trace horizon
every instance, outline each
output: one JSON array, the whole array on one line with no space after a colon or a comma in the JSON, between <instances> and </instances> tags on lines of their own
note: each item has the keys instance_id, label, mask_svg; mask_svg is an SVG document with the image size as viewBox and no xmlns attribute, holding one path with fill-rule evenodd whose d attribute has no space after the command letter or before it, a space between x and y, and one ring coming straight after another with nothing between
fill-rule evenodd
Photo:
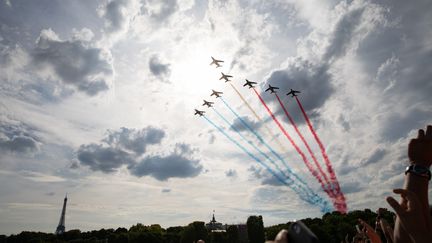
<instances>
[{"instance_id":1,"label":"horizon","mask_svg":"<svg viewBox=\"0 0 432 243\"><path fill-rule=\"evenodd\" d=\"M385 198L403 183L408 140L429 122L432 105L432 72L427 65L432 60L431 1L423 0L410 1L324 0L268 2L264 1L126 0L71 1L53 0L0 0L0 196L0 234L16 234L24 230L54 232L60 217L63 195L67 194L66 228L83 230L120 227L140 223L145 225L158 224L164 227L186 225L195 220L205 221L214 209L217 221L225 223L244 221L251 215L262 215L266 226L289 222L296 219L321 217L327 211L333 211L389 208ZM265 91L270 85L278 87L276 95ZM210 96L213 90L224 92L221 98ZM203 100L214 102L213 108L204 107ZM290 89L300 91L296 97L287 94ZM224 80L220 73L233 76ZM223 61L215 65L212 58ZM205 115L194 114L196 109Z\"/></svg>"}]
</instances>

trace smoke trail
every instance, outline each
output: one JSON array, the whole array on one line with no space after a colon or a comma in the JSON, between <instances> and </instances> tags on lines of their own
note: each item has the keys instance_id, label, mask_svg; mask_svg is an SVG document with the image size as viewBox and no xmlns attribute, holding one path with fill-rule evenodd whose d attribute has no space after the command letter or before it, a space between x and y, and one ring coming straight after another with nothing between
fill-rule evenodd
<instances>
[{"instance_id":1,"label":"smoke trail","mask_svg":"<svg viewBox=\"0 0 432 243\"><path fill-rule=\"evenodd\" d=\"M327 176L324 172L321 166L317 160L314 154L309 145L302 134L300 132L297 126L291 116L288 112L277 93L275 93L275 95L277 99L285 114L294 128L296 132L303 142L312 158L320 173L324 179L327 186L327 188L330 184L330 183ZM331 187L327 189L330 194L329 196L333 197L335 196L333 192Z\"/></svg>"},{"instance_id":2,"label":"smoke trail","mask_svg":"<svg viewBox=\"0 0 432 243\"><path fill-rule=\"evenodd\" d=\"M338 194L342 209L346 212L347 208L345 197L342 191L341 191L339 183L336 177L336 175L333 169L330 161L323 145L312 125L302 105L297 97L295 97L299 107L300 108L309 128L320 148L322 156L323 156L328 172Z\"/></svg>"},{"instance_id":3,"label":"smoke trail","mask_svg":"<svg viewBox=\"0 0 432 243\"><path fill-rule=\"evenodd\" d=\"M283 133L287 138L298 153L302 158L304 162L308 169L311 173L318 181L325 192L330 196L331 194L324 185L324 183L321 178L318 174L317 172L312 166L305 155L297 145L278 120L267 105L261 96L254 87L253 89L254 91L265 108L269 114ZM335 202L334 203L336 208L339 205Z\"/></svg>"},{"instance_id":4,"label":"smoke trail","mask_svg":"<svg viewBox=\"0 0 432 243\"><path fill-rule=\"evenodd\" d=\"M293 174L296 178L298 180L304 185L307 186L307 184L291 170L290 166L286 163L284 159L269 146L259 134L242 119L222 97L221 98L221 99L227 108L237 117L248 130L254 134L257 139L268 149L269 149L274 156L278 158L279 161L286 167L289 172Z\"/></svg>"},{"instance_id":5,"label":"smoke trail","mask_svg":"<svg viewBox=\"0 0 432 243\"><path fill-rule=\"evenodd\" d=\"M228 139L241 149L241 150L247 154L258 163L261 165L270 173L282 183L288 186L290 185L276 173L267 165L264 163L250 152L243 146L227 134L222 128L218 126L208 118L206 116L202 116L204 119L214 127ZM297 191L294 191L299 195L301 199L313 205L319 205L321 209L322 212L327 212L331 211L331 207L328 205L327 201L321 200L320 200L319 196L315 194L316 196L312 198L306 197L301 192ZM294 188L291 189L295 190Z\"/></svg>"},{"instance_id":6,"label":"smoke trail","mask_svg":"<svg viewBox=\"0 0 432 243\"><path fill-rule=\"evenodd\" d=\"M239 130L231 125L232 125L226 118L213 107L212 107L215 112L227 125L232 127L232 128L245 142L249 143L249 144L272 164L276 167L276 169L280 171L286 178L290 180L296 185L300 187L302 186L295 182L290 176L286 175L276 162L260 149L254 144L251 142L249 142L247 138L243 136ZM301 190L305 190L304 188Z\"/></svg>"},{"instance_id":7,"label":"smoke trail","mask_svg":"<svg viewBox=\"0 0 432 243\"><path fill-rule=\"evenodd\" d=\"M270 129L263 121L262 119L251 106L249 103L232 83L230 83L231 86L238 95L240 98L248 108L254 115L259 122L264 126L267 132L270 136L272 138L274 138L281 150L287 152L285 148L282 144L279 139L279 137L275 136L273 132Z\"/></svg>"}]
</instances>

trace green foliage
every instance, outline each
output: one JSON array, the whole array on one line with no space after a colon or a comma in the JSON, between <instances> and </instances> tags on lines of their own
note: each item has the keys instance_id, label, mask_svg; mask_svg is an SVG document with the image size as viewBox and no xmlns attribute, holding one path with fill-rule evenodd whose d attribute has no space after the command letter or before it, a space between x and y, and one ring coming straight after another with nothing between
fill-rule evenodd
<instances>
[{"instance_id":1,"label":"green foliage","mask_svg":"<svg viewBox=\"0 0 432 243\"><path fill-rule=\"evenodd\" d=\"M283 229L288 229L289 227L289 223L285 223L287 224L280 224L268 227L265 228L265 232L266 240L274 240L277 234Z\"/></svg>"},{"instance_id":2,"label":"green foliage","mask_svg":"<svg viewBox=\"0 0 432 243\"><path fill-rule=\"evenodd\" d=\"M377 214L369 209L362 210L364 211L357 210L344 214L337 212L328 213L324 214L322 218L308 218L301 220L320 240L321 242L338 243L345 240L346 235L351 240L356 233L355 225L359 224L358 219L362 219L374 228ZM265 228L266 232L267 240L273 240L277 233L282 229L288 229L289 224L282 224L273 226ZM393 213L387 210L383 210L382 217L386 219L391 225L393 228ZM382 242L385 242L384 237Z\"/></svg>"},{"instance_id":3,"label":"green foliage","mask_svg":"<svg viewBox=\"0 0 432 243\"><path fill-rule=\"evenodd\" d=\"M195 221L187 226L182 233L181 238L181 243L186 243L195 242L200 239L206 241L208 240L208 233L206 228L205 227L205 223L200 221Z\"/></svg>"},{"instance_id":4,"label":"green foliage","mask_svg":"<svg viewBox=\"0 0 432 243\"><path fill-rule=\"evenodd\" d=\"M103 229L86 232L82 232L77 229L70 230L61 235L56 235L49 233L23 231L20 234L7 236L0 235L0 243L37 243L41 242L48 243L95 243L100 242L119 243L128 242L132 243L137 242L168 243L188 243L195 242L200 239L205 240L206 243L232 243L240 241L239 234L239 230L236 226L232 225L227 228L227 232L207 232L204 222L196 221L185 227L180 226L167 228L166 230L157 224L147 226L140 223L131 226L129 230L121 227L116 229ZM368 209L362 211L358 210L352 211L347 214L341 214L338 212L327 213L321 218L307 218L302 220L317 236L321 242L333 242L338 243L345 240L346 235L351 240L356 233L355 225L358 224L358 219L362 219L374 228L377 214ZM264 237L268 240L273 240L281 229L289 229L289 223L276 225L264 228L262 216L250 216L247 220L247 226L249 242L254 243L260 243L264 242ZM393 220L394 214L387 210L381 210L381 217L385 219L393 228Z\"/></svg>"},{"instance_id":5,"label":"green foliage","mask_svg":"<svg viewBox=\"0 0 432 243\"><path fill-rule=\"evenodd\" d=\"M230 243L234 243L238 242L239 238L239 231L237 227L238 226L232 225L227 228L227 242Z\"/></svg>"},{"instance_id":6,"label":"green foliage","mask_svg":"<svg viewBox=\"0 0 432 243\"><path fill-rule=\"evenodd\" d=\"M264 229L262 216L258 216L249 216L247 220L247 222L248 238L250 243L261 243L265 241Z\"/></svg>"}]
</instances>

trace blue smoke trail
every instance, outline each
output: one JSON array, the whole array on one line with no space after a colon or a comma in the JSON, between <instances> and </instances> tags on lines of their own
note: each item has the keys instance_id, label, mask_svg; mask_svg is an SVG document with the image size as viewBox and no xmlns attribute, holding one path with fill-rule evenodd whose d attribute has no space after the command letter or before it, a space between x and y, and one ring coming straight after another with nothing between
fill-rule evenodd
<instances>
[{"instance_id":1,"label":"blue smoke trail","mask_svg":"<svg viewBox=\"0 0 432 243\"><path fill-rule=\"evenodd\" d=\"M285 174L285 173L274 160L265 153L254 144L247 139L238 129L233 126L231 126L231 124L222 114L218 112L216 108L212 107L212 108L219 117L229 126L246 142L248 143L257 151L264 157L274 165L285 177L293 187L297 187L297 189L296 190L292 189L295 191L299 194L298 190L305 190L302 186L297 183L289 176Z\"/></svg>"},{"instance_id":2,"label":"blue smoke trail","mask_svg":"<svg viewBox=\"0 0 432 243\"><path fill-rule=\"evenodd\" d=\"M205 116L201 116L214 127L228 139L235 144L244 152L265 168L270 173L282 183L288 186L291 185L288 183L275 172L266 164L261 161L260 159L255 156L243 146L227 134L222 128L218 126ZM301 199L313 205L320 205L322 213L323 212L327 212L331 211L331 207L329 205L327 201L322 200L319 196L315 194L314 197L305 197L296 187L292 187L293 190L299 195Z\"/></svg>"},{"instance_id":3,"label":"blue smoke trail","mask_svg":"<svg viewBox=\"0 0 432 243\"><path fill-rule=\"evenodd\" d=\"M261 135L260 135L242 119L238 113L234 111L228 103L221 97L220 98L228 109L234 114L249 131L251 131L264 146L271 151L271 153L279 159L288 170L290 174L294 174L294 175L303 185L307 186L307 184L293 172L291 168L286 164L285 160L268 145L264 140Z\"/></svg>"},{"instance_id":4,"label":"blue smoke trail","mask_svg":"<svg viewBox=\"0 0 432 243\"><path fill-rule=\"evenodd\" d=\"M234 111L231 107L223 98L224 97L220 97L220 98L225 105L241 122L246 128L254 134L257 138L266 148L270 150L273 155L280 161L281 161L288 171L289 174L294 176L298 181L300 181L310 194L311 198L319 198L319 200L323 200L327 204L328 202L326 201L318 195L306 184L304 180L299 177L296 173L294 173L290 167L281 156L272 149L256 131L251 127L240 117L238 113Z\"/></svg>"},{"instance_id":5,"label":"blue smoke trail","mask_svg":"<svg viewBox=\"0 0 432 243\"><path fill-rule=\"evenodd\" d=\"M290 176L286 175L276 162L260 149L254 144L252 142L248 141L248 139L244 137L238 129L233 126L231 126L231 123L220 113L213 107L212 107L216 114L229 126L245 141L248 143L257 151L264 157L272 163L287 179L293 182L294 182L291 178Z\"/></svg>"}]
</instances>

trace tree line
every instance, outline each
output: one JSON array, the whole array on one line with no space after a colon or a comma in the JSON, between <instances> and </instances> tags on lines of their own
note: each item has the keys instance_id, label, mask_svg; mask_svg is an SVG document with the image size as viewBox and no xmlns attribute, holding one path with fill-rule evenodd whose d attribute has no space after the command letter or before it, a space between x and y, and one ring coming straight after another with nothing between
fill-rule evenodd
<instances>
[{"instance_id":1,"label":"tree line","mask_svg":"<svg viewBox=\"0 0 432 243\"><path fill-rule=\"evenodd\" d=\"M226 232L210 232L205 226L205 222L200 221L196 221L184 226L169 227L165 229L158 224L146 225L139 223L130 227L129 229L122 227L115 229L104 229L82 232L77 229L70 230L61 235L56 235L52 233L36 232L24 231L18 234L14 234L9 236L4 235L0 235L0 243L28 243L50 242L61 243L66 242L75 243L106 242L113 243L128 242L132 243L139 242L164 243L188 243L195 242L201 239L208 243L237 243L241 242L262 243L266 240L273 240L278 232L282 229L289 229L290 222L282 224L264 227L262 216L253 215L248 217L246 225L247 232L241 232L240 228L236 225L231 225L227 227ZM377 214L369 209L361 210L352 211L346 214L342 214L338 212L327 213L321 218L307 218L302 220L317 236L321 242L339 243L347 237L351 239L356 233L355 226L360 218L371 225L375 225ZM389 222L393 222L394 214L387 210L380 216L385 218Z\"/></svg>"}]
</instances>

